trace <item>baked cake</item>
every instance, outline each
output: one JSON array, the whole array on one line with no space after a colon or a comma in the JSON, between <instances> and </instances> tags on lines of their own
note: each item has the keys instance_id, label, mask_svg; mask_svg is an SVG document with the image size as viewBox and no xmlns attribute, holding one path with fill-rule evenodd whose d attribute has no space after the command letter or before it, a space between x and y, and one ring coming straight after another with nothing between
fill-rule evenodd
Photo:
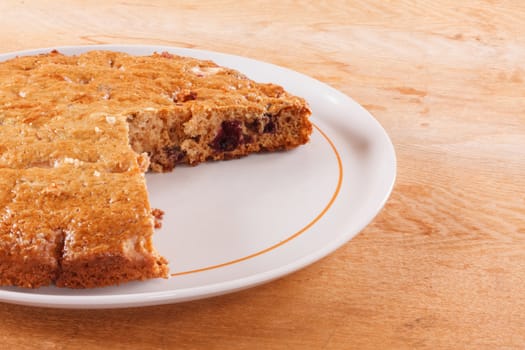
<instances>
[{"instance_id":1,"label":"baked cake","mask_svg":"<svg viewBox=\"0 0 525 350\"><path fill-rule=\"evenodd\" d=\"M256 83L235 70L218 66L212 62L177 56L166 53L141 56L105 51L93 51L74 56L66 56L54 51L48 54L19 57L0 63L0 284L34 288L55 283L59 287L84 288L117 284L128 281L168 276L167 261L157 254L152 244L155 221L148 199L144 173L148 170L156 172L170 171L178 164L194 165L204 161L235 158L256 152L291 149L307 142L312 130L309 120L310 111L304 100L288 93L277 85Z\"/></svg>"}]
</instances>

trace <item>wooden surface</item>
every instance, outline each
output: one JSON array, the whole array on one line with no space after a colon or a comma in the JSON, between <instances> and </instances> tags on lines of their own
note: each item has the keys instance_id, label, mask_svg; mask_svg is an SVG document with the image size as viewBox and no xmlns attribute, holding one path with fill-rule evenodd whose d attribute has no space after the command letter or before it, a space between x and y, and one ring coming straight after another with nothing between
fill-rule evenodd
<instances>
[{"instance_id":1,"label":"wooden surface","mask_svg":"<svg viewBox=\"0 0 525 350\"><path fill-rule=\"evenodd\" d=\"M247 56L289 67L332 85L360 102L378 119L392 138L398 157L398 179L390 200L377 218L361 234L327 258L286 278L249 290L210 299L180 304L121 310L55 310L0 304L0 348L82 349L86 348L143 349L185 348L224 349L525 349L525 34L525 2L519 1L309 1L214 1L187 2L127 0L117 1L0 1L0 52L50 46L107 43L161 44L212 50Z\"/></svg>"}]
</instances>

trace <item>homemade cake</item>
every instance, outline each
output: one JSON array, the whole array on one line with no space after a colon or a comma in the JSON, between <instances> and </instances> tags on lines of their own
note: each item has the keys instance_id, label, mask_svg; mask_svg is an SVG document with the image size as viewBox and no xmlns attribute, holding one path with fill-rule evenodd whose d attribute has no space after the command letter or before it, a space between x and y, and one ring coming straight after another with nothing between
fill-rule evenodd
<instances>
[{"instance_id":1,"label":"homemade cake","mask_svg":"<svg viewBox=\"0 0 525 350\"><path fill-rule=\"evenodd\" d=\"M238 72L209 62L165 53L141 56L105 51L93 51L75 56L66 56L54 51L48 54L20 57L0 63L0 285L36 287L52 284L62 287L80 288L110 285L128 281L168 276L167 261L156 253L151 241L155 224L147 195L144 172L148 170L159 172L168 171L180 163L194 165L204 161L236 158L255 152L291 149L308 141L312 128L308 119L310 112L304 100L289 94L277 85L256 83Z\"/></svg>"}]
</instances>

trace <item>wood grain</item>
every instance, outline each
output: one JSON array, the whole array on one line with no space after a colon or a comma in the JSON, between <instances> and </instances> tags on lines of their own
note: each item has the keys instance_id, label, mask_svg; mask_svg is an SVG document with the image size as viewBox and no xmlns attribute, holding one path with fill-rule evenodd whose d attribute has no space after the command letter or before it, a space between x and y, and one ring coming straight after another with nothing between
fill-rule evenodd
<instances>
[{"instance_id":1,"label":"wood grain","mask_svg":"<svg viewBox=\"0 0 525 350\"><path fill-rule=\"evenodd\" d=\"M125 348L286 349L519 349L525 348L525 35L525 2L497 0L475 1L337 1L315 2L286 1L252 2L225 1L176 2L166 1L25 1L5 0L0 3L0 52L50 46L107 43L162 44L219 51L247 56L289 67L331 84L364 105L381 122L393 140L398 158L398 178L393 194L382 212L359 236L328 257L295 274L263 286L230 295L181 304L122 310L59 310L0 304L0 347L27 349Z\"/></svg>"}]
</instances>

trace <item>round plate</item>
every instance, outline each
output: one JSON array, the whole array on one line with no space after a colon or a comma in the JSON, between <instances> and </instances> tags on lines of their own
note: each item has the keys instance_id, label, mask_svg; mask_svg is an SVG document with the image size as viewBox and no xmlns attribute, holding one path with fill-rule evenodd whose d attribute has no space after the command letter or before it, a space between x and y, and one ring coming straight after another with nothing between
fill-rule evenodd
<instances>
[{"instance_id":1,"label":"round plate","mask_svg":"<svg viewBox=\"0 0 525 350\"><path fill-rule=\"evenodd\" d=\"M364 109L349 97L321 82L285 68L242 57L206 51L160 46L99 45L89 46L48 48L0 55L0 61L20 55L31 55L56 49L67 55L98 49L120 51L142 56L165 51L175 54L211 60L221 65L239 70L255 81L278 83L291 93L304 97L311 107L314 130L310 142L292 151L252 155L243 159L203 164L196 167L178 167L169 174L147 174L147 183L152 206L166 211L163 226L154 236L154 243L160 253L170 261L171 278L125 283L120 286L81 290L46 287L33 290L9 287L0 288L0 301L38 306L68 308L105 308L140 306L187 301L235 291L266 282L305 267L332 252L353 237L373 219L383 206L392 189L396 172L396 159L391 141L379 123Z\"/></svg>"}]
</instances>

